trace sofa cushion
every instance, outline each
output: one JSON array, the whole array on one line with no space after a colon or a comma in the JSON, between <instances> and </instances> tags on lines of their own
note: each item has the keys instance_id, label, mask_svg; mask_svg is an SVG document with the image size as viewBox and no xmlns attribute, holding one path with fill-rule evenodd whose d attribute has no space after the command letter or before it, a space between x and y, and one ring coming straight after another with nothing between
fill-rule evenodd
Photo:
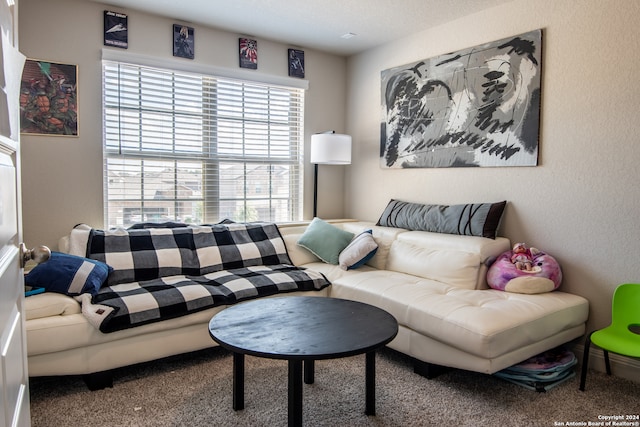
<instances>
[{"instance_id":1,"label":"sofa cushion","mask_svg":"<svg viewBox=\"0 0 640 427\"><path fill-rule=\"evenodd\" d=\"M39 264L30 271L25 277L25 281L26 285L34 287L41 287L48 291L74 296L84 293L97 294L103 283L107 280L111 267L104 263L98 261L54 251L51 255L48 261Z\"/></svg>"},{"instance_id":2,"label":"sofa cushion","mask_svg":"<svg viewBox=\"0 0 640 427\"><path fill-rule=\"evenodd\" d=\"M80 303L73 298L59 293L49 292L39 294L25 298L25 314L26 320L51 317L62 316L81 313Z\"/></svg>"},{"instance_id":3,"label":"sofa cushion","mask_svg":"<svg viewBox=\"0 0 640 427\"><path fill-rule=\"evenodd\" d=\"M493 259L509 248L510 244L509 240L504 238L491 239L473 236L460 236L420 231L409 231L398 235L391 247L387 265L387 269L441 282L456 287L468 289L484 288L486 267L484 265L488 260Z\"/></svg>"},{"instance_id":4,"label":"sofa cushion","mask_svg":"<svg viewBox=\"0 0 640 427\"><path fill-rule=\"evenodd\" d=\"M495 203L463 204L455 205L432 205L412 203L395 200L391 200L378 221L377 225L451 234L479 236L490 238L494 239L507 201Z\"/></svg>"},{"instance_id":5,"label":"sofa cushion","mask_svg":"<svg viewBox=\"0 0 640 427\"><path fill-rule=\"evenodd\" d=\"M456 288L443 283L397 272L383 271L367 271L362 273L344 276L332 281L331 297L350 299L374 305L391 313L401 326L465 352L487 359L494 358L576 327L583 327L588 315L588 300L579 296L560 292L532 295L510 293L493 290L473 290Z\"/></svg>"},{"instance_id":6,"label":"sofa cushion","mask_svg":"<svg viewBox=\"0 0 640 427\"><path fill-rule=\"evenodd\" d=\"M477 253L450 250L436 249L414 245L405 241L397 241L393 244L389 259L389 270L411 274L421 278L427 278L450 284L457 287L472 289L476 289L480 259Z\"/></svg>"},{"instance_id":7,"label":"sofa cushion","mask_svg":"<svg viewBox=\"0 0 640 427\"><path fill-rule=\"evenodd\" d=\"M339 255L349 244L353 238L354 234L343 230L318 218L314 218L296 244L303 247L311 252L324 262L336 265L339 263Z\"/></svg>"},{"instance_id":8,"label":"sofa cushion","mask_svg":"<svg viewBox=\"0 0 640 427\"><path fill-rule=\"evenodd\" d=\"M300 238L306 229L306 225L302 226L290 226L284 227L280 226L279 228L281 232L293 265L300 266L306 264L321 261L315 255L301 246L297 246L297 242Z\"/></svg>"},{"instance_id":9,"label":"sofa cushion","mask_svg":"<svg viewBox=\"0 0 640 427\"><path fill-rule=\"evenodd\" d=\"M407 231L406 229L378 226L371 222L359 221L349 222L341 224L344 230L357 234L358 234L368 229L372 229L372 235L378 246L378 249L375 254L366 264L381 270L386 269L388 258L392 243L395 241L398 235Z\"/></svg>"},{"instance_id":10,"label":"sofa cushion","mask_svg":"<svg viewBox=\"0 0 640 427\"><path fill-rule=\"evenodd\" d=\"M339 254L339 264L341 268L345 270L356 269L362 266L374 256L377 251L378 247L372 235L372 230L367 230L354 237L347 247Z\"/></svg>"}]
</instances>

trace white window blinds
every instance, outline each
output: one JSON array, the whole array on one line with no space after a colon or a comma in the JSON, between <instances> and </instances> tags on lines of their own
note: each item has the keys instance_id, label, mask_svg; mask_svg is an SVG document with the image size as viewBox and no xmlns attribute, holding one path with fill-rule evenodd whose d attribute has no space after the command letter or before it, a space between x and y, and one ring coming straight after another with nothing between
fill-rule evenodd
<instances>
[{"instance_id":1,"label":"white window blinds","mask_svg":"<svg viewBox=\"0 0 640 427\"><path fill-rule=\"evenodd\" d=\"M139 222L176 221L190 223L214 223L226 218L236 221L293 221L302 219L302 158L304 90L272 85L103 60L105 222L108 227L127 226Z\"/></svg>"}]
</instances>

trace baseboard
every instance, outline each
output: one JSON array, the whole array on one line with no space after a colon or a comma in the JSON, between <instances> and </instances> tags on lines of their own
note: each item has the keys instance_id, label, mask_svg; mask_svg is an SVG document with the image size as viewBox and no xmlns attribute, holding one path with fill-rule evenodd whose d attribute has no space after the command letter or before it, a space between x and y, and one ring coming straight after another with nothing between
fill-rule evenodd
<instances>
[{"instance_id":1,"label":"baseboard","mask_svg":"<svg viewBox=\"0 0 640 427\"><path fill-rule=\"evenodd\" d=\"M640 359L632 358L618 355L613 353L609 353L612 375L630 380L634 382L640 383ZM606 372L603 351L599 348L592 345L589 352L589 369L601 372ZM581 365L584 351L584 343L573 345L573 350Z\"/></svg>"}]
</instances>

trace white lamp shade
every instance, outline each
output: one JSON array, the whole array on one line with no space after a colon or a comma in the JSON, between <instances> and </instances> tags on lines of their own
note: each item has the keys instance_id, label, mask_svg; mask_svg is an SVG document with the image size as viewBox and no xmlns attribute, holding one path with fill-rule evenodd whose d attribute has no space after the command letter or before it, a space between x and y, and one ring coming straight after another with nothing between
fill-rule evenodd
<instances>
[{"instance_id":1,"label":"white lamp shade","mask_svg":"<svg viewBox=\"0 0 640 427\"><path fill-rule=\"evenodd\" d=\"M315 164L319 164L342 165L351 163L351 151L352 139L350 135L329 133L323 133L321 134L314 134L311 136L310 155L310 163Z\"/></svg>"}]
</instances>

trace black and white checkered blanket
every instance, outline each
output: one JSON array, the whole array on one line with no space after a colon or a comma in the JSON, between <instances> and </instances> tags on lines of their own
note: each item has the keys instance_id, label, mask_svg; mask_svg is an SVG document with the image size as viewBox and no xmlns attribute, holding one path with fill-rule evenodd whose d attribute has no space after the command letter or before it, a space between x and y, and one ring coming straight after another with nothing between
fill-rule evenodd
<instances>
[{"instance_id":1,"label":"black and white checkered blanket","mask_svg":"<svg viewBox=\"0 0 640 427\"><path fill-rule=\"evenodd\" d=\"M185 315L216 306L233 304L240 301L295 291L317 291L331 285L325 276L320 273L285 264L268 266L256 266L220 271L199 276L170 276L147 281L128 283L104 287L92 298L87 293L82 296L82 310L91 323L105 333L112 332Z\"/></svg>"},{"instance_id":2,"label":"black and white checkered blanket","mask_svg":"<svg viewBox=\"0 0 640 427\"><path fill-rule=\"evenodd\" d=\"M93 230L90 230L86 257L106 263L114 269L109 275L107 285L144 281L164 277L178 275L198 276L221 270L263 265L291 264L284 241L275 223L234 223L205 226L195 226L168 228Z\"/></svg>"},{"instance_id":3,"label":"black and white checkered blanket","mask_svg":"<svg viewBox=\"0 0 640 427\"><path fill-rule=\"evenodd\" d=\"M89 229L86 257L104 262L113 268L104 287L94 296L83 294L78 298L82 303L82 311L92 324L104 332L111 332L185 315L215 306L232 304L239 301L287 292L320 290L331 284L323 274L293 266L287 252L285 243L276 225L271 223L233 223L202 226L181 226L165 228L146 228L103 230Z\"/></svg>"}]
</instances>

